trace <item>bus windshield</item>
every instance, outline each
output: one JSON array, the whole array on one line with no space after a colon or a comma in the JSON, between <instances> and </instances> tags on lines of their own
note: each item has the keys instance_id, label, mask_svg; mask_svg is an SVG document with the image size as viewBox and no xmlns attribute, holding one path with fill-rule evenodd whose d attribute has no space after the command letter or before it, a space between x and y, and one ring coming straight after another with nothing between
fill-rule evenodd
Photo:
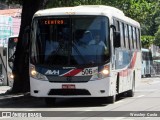
<instances>
[{"instance_id":1,"label":"bus windshield","mask_svg":"<svg viewBox=\"0 0 160 120\"><path fill-rule=\"evenodd\" d=\"M55 17L57 16L47 17L40 17L34 18L32 25L31 40L32 41L31 46L31 60L30 60L32 64L45 65L71 66L86 65L95 65L104 63L109 60L109 25L108 18L103 16L86 16L83 15L79 16L61 16Z\"/></svg>"}]
</instances>

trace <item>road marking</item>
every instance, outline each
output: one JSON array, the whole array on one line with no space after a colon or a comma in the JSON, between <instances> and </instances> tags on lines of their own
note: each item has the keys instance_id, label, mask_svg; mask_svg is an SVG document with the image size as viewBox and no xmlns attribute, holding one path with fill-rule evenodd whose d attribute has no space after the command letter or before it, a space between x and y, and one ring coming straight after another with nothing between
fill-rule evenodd
<instances>
[{"instance_id":1,"label":"road marking","mask_svg":"<svg viewBox=\"0 0 160 120\"><path fill-rule=\"evenodd\" d=\"M140 96L136 96L139 98L144 96L146 95L138 95Z\"/></svg>"},{"instance_id":2,"label":"road marking","mask_svg":"<svg viewBox=\"0 0 160 120\"><path fill-rule=\"evenodd\" d=\"M157 91L157 89L145 89L141 90L136 90L136 92L150 92Z\"/></svg>"},{"instance_id":3,"label":"road marking","mask_svg":"<svg viewBox=\"0 0 160 120\"><path fill-rule=\"evenodd\" d=\"M90 109L86 109L88 110L83 110L86 111L94 111Z\"/></svg>"},{"instance_id":4,"label":"road marking","mask_svg":"<svg viewBox=\"0 0 160 120\"><path fill-rule=\"evenodd\" d=\"M121 103L125 101L122 100L120 101L115 102L115 104Z\"/></svg>"},{"instance_id":5,"label":"road marking","mask_svg":"<svg viewBox=\"0 0 160 120\"><path fill-rule=\"evenodd\" d=\"M0 117L0 119L11 119L13 117Z\"/></svg>"}]
</instances>

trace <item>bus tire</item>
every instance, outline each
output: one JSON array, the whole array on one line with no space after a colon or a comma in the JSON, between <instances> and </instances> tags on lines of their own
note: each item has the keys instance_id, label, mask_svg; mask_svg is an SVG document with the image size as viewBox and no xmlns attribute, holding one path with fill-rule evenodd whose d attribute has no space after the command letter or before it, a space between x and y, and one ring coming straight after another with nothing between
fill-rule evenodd
<instances>
[{"instance_id":1,"label":"bus tire","mask_svg":"<svg viewBox=\"0 0 160 120\"><path fill-rule=\"evenodd\" d=\"M128 91L127 92L127 97L133 97L134 96L135 88L135 73L133 76L132 85L132 89Z\"/></svg>"},{"instance_id":2,"label":"bus tire","mask_svg":"<svg viewBox=\"0 0 160 120\"><path fill-rule=\"evenodd\" d=\"M151 74L148 74L148 77L151 77Z\"/></svg>"},{"instance_id":3,"label":"bus tire","mask_svg":"<svg viewBox=\"0 0 160 120\"><path fill-rule=\"evenodd\" d=\"M46 106L51 107L55 105L56 98L53 98L47 97L46 96L45 101Z\"/></svg>"},{"instance_id":4,"label":"bus tire","mask_svg":"<svg viewBox=\"0 0 160 120\"><path fill-rule=\"evenodd\" d=\"M115 103L116 99L116 95L112 95L114 96L110 96L107 98L107 102L112 104Z\"/></svg>"},{"instance_id":5,"label":"bus tire","mask_svg":"<svg viewBox=\"0 0 160 120\"><path fill-rule=\"evenodd\" d=\"M102 104L113 104L116 100L116 95L114 95L112 96L104 97L100 98Z\"/></svg>"}]
</instances>

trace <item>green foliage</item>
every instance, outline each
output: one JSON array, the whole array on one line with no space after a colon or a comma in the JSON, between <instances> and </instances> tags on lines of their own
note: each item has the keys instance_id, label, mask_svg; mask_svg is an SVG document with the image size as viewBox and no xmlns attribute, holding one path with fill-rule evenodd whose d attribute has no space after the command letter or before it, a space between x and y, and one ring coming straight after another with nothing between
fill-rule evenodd
<instances>
[{"instance_id":1,"label":"green foliage","mask_svg":"<svg viewBox=\"0 0 160 120\"><path fill-rule=\"evenodd\" d=\"M0 2L4 3L5 2L7 1L5 0L1 0Z\"/></svg>"},{"instance_id":2,"label":"green foliage","mask_svg":"<svg viewBox=\"0 0 160 120\"><path fill-rule=\"evenodd\" d=\"M143 49L144 48L149 48L150 45L154 43L153 42L155 38L154 36L141 36L141 41Z\"/></svg>"},{"instance_id":3,"label":"green foliage","mask_svg":"<svg viewBox=\"0 0 160 120\"><path fill-rule=\"evenodd\" d=\"M158 29L158 30L155 34L155 39L154 44L158 46L160 46L160 25Z\"/></svg>"},{"instance_id":4,"label":"green foliage","mask_svg":"<svg viewBox=\"0 0 160 120\"><path fill-rule=\"evenodd\" d=\"M64 7L71 6L86 5L91 5L102 4L102 1L104 0L56 0L52 1L54 0L49 0L48 5L47 3L47 8L58 7Z\"/></svg>"},{"instance_id":5,"label":"green foliage","mask_svg":"<svg viewBox=\"0 0 160 120\"><path fill-rule=\"evenodd\" d=\"M160 0L48 0L46 7L48 8L57 7L71 6L84 5L99 5L107 5L115 7L121 9L127 16L132 18L137 21L140 22L142 30L141 28L141 31L142 35L148 36L152 36L156 35L156 37L155 42L153 42L153 39L142 37L143 38L146 40L151 40L151 41L147 43L156 43L159 35L159 31L158 27L160 24ZM17 2L21 2L24 0L4 0L7 1L9 3ZM142 42L144 45L143 41Z\"/></svg>"}]
</instances>

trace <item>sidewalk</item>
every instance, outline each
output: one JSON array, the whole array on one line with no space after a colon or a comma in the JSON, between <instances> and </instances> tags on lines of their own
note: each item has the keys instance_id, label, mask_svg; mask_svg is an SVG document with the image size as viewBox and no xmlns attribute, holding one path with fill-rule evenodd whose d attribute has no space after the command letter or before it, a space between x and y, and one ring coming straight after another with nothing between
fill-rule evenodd
<instances>
[{"instance_id":1,"label":"sidewalk","mask_svg":"<svg viewBox=\"0 0 160 120\"><path fill-rule=\"evenodd\" d=\"M30 97L29 93L25 93L24 95L24 93L20 94L5 94L7 91L8 90L12 87L6 86L0 86L0 103L9 101L23 99L30 98Z\"/></svg>"}]
</instances>

